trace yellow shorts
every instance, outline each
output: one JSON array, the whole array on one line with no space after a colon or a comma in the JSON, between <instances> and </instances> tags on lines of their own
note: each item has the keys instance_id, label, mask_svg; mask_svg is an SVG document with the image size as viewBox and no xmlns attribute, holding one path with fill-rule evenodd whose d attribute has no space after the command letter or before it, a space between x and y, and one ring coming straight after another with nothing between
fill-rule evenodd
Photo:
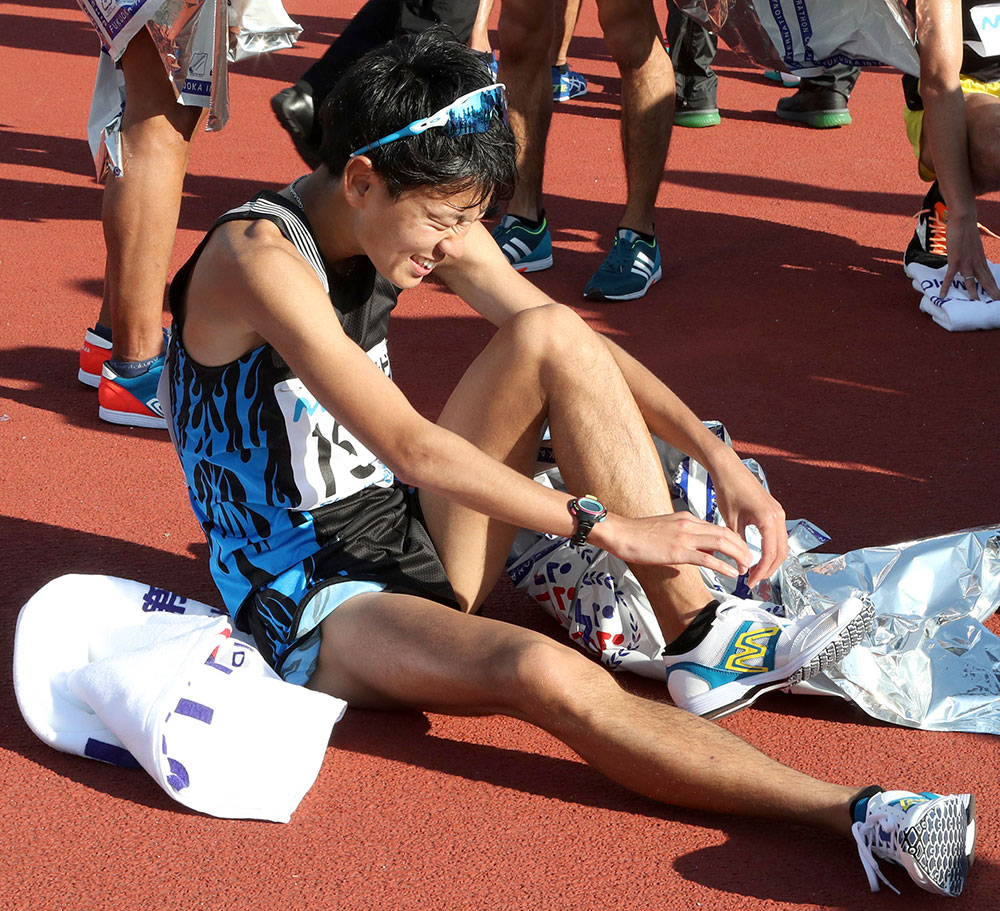
<instances>
[{"instance_id":1,"label":"yellow shorts","mask_svg":"<svg viewBox=\"0 0 1000 911\"><path fill-rule=\"evenodd\" d=\"M912 111L908 108L904 108L904 118L906 126L907 135L917 160L920 177L925 181L930 182L936 179L935 173L921 163L921 153L923 146L923 122L924 110ZM974 78L962 75L960 81L963 94L970 94L981 93L1000 99L1000 81L996 81L985 83Z\"/></svg>"}]
</instances>

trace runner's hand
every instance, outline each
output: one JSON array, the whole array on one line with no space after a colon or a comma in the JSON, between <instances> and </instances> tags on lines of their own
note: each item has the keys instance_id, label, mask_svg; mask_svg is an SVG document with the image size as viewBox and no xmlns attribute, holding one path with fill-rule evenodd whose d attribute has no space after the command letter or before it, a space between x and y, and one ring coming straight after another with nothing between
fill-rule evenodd
<instances>
[{"instance_id":1,"label":"runner's hand","mask_svg":"<svg viewBox=\"0 0 1000 911\"><path fill-rule=\"evenodd\" d=\"M957 275L961 275L965 282L969 299L980 300L980 287L992 300L1000 300L1000 290L991 270L984 251L975 216L961 217L949 211L947 235L948 264L942 289L941 297L947 297L952 282Z\"/></svg>"},{"instance_id":2,"label":"runner's hand","mask_svg":"<svg viewBox=\"0 0 1000 911\"><path fill-rule=\"evenodd\" d=\"M704 521L687 512L643 518L609 517L608 527L601 530L614 536L604 547L627 562L654 565L697 565L734 578L749 568L750 553L746 543L731 529ZM737 563L738 570L715 555L717 553L727 556Z\"/></svg>"},{"instance_id":3,"label":"runner's hand","mask_svg":"<svg viewBox=\"0 0 1000 911\"><path fill-rule=\"evenodd\" d=\"M735 530L741 539L745 539L747 526L754 525L761 534L761 557L750 573L748 582L751 587L771 576L788 556L788 542L784 509L738 459L713 475L720 512L729 527Z\"/></svg>"}]
</instances>

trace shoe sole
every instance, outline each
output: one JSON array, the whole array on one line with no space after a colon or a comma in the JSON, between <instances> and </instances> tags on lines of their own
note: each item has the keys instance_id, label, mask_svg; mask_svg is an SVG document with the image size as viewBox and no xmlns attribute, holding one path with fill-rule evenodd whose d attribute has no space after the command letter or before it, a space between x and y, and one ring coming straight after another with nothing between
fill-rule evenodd
<instances>
[{"instance_id":1,"label":"shoe sole","mask_svg":"<svg viewBox=\"0 0 1000 911\"><path fill-rule=\"evenodd\" d=\"M103 406L99 406L99 418L107 422L121 426L129 426L141 428L167 430L165 419L154 415L143 415L109 409Z\"/></svg>"},{"instance_id":2,"label":"shoe sole","mask_svg":"<svg viewBox=\"0 0 1000 911\"><path fill-rule=\"evenodd\" d=\"M553 263L553 256L548 256L546 258L532 261L513 264L513 266L518 273L530 273L545 270L552 267Z\"/></svg>"},{"instance_id":3,"label":"shoe sole","mask_svg":"<svg viewBox=\"0 0 1000 911\"><path fill-rule=\"evenodd\" d=\"M818 643L810 650L799 654L794 661L772 671L724 684L690 700L683 708L708 719L722 718L750 705L761 695L782 687L797 684L840 662L851 650L868 635L874 625L874 605L862 601L862 609L827 641Z\"/></svg>"},{"instance_id":4,"label":"shoe sole","mask_svg":"<svg viewBox=\"0 0 1000 911\"><path fill-rule=\"evenodd\" d=\"M705 128L721 124L721 117L718 110L710 111L683 112L675 113L673 122L675 126L690 128Z\"/></svg>"},{"instance_id":5,"label":"shoe sole","mask_svg":"<svg viewBox=\"0 0 1000 911\"><path fill-rule=\"evenodd\" d=\"M919 277L910 271L910 267L914 265L920 265L926 268L933 269L947 268L947 257L940 257L940 261L936 261L925 254L929 258L925 259L914 257L908 262L904 259L903 271L906 276L912 280Z\"/></svg>"},{"instance_id":6,"label":"shoe sole","mask_svg":"<svg viewBox=\"0 0 1000 911\"><path fill-rule=\"evenodd\" d=\"M100 384L100 374L93 374L86 371L81 367L78 371L78 381L85 385L92 388L97 388Z\"/></svg>"},{"instance_id":7,"label":"shoe sole","mask_svg":"<svg viewBox=\"0 0 1000 911\"><path fill-rule=\"evenodd\" d=\"M849 125L853 122L850 113L846 111L834 111L836 110L802 113L784 111L777 108L776 113L779 118L790 121L802 123L817 129L827 129Z\"/></svg>"},{"instance_id":8,"label":"shoe sole","mask_svg":"<svg viewBox=\"0 0 1000 911\"><path fill-rule=\"evenodd\" d=\"M609 301L626 301L640 298L646 294L651 286L659 281L662 277L662 269L658 268L652 275L641 290L621 295L609 295L599 291L593 292L584 292L584 298L588 300Z\"/></svg>"},{"instance_id":9,"label":"shoe sole","mask_svg":"<svg viewBox=\"0 0 1000 911\"><path fill-rule=\"evenodd\" d=\"M934 801L913 823L900 832L900 843L904 852L910 856L921 877L915 877L918 884L929 891L955 897L963 891L974 856L975 828L975 802L972 795L953 795L947 799Z\"/></svg>"},{"instance_id":10,"label":"shoe sole","mask_svg":"<svg viewBox=\"0 0 1000 911\"><path fill-rule=\"evenodd\" d=\"M588 89L582 89L584 90L569 93L565 95L553 93L553 102L563 102L577 98L587 94Z\"/></svg>"}]
</instances>

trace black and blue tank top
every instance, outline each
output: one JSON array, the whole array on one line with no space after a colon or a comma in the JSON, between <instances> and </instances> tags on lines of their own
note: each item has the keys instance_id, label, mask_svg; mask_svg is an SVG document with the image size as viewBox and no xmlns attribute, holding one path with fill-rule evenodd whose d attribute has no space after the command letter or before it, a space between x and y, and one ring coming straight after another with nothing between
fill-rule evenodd
<instances>
[{"instance_id":1,"label":"black and blue tank top","mask_svg":"<svg viewBox=\"0 0 1000 911\"><path fill-rule=\"evenodd\" d=\"M272 346L265 343L225 366L205 367L190 357L182 343L186 292L192 272L211 232L170 284L170 301L174 322L167 360L172 433L187 481L192 505L210 546L212 575L231 614L235 616L249 595L319 551L342 524L337 517L358 493L393 487L394 474L333 415L320 404ZM304 213L291 199L266 190L242 206L225 213L212 227L234 220L266 219L274 223L316 271L346 333L390 377L386 327L399 290L378 273L366 257L358 257L346 275L328 270Z\"/></svg>"}]
</instances>

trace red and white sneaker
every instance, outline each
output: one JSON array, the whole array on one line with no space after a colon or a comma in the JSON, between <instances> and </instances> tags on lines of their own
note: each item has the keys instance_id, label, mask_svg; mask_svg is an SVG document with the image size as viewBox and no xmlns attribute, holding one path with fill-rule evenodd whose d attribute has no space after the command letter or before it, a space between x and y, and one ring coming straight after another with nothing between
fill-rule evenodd
<instances>
[{"instance_id":1,"label":"red and white sneaker","mask_svg":"<svg viewBox=\"0 0 1000 911\"><path fill-rule=\"evenodd\" d=\"M99 417L108 422L120 425L159 429L166 429L166 424L157 393L157 388L164 364L162 354L146 373L131 378L119 376L108 363L104 363L98 389L99 407Z\"/></svg>"},{"instance_id":2,"label":"red and white sneaker","mask_svg":"<svg viewBox=\"0 0 1000 911\"><path fill-rule=\"evenodd\" d=\"M112 356L112 343L101 336L93 329L87 328L85 338L80 350L78 377L79 381L85 385L95 388L99 387L103 365Z\"/></svg>"}]
</instances>

